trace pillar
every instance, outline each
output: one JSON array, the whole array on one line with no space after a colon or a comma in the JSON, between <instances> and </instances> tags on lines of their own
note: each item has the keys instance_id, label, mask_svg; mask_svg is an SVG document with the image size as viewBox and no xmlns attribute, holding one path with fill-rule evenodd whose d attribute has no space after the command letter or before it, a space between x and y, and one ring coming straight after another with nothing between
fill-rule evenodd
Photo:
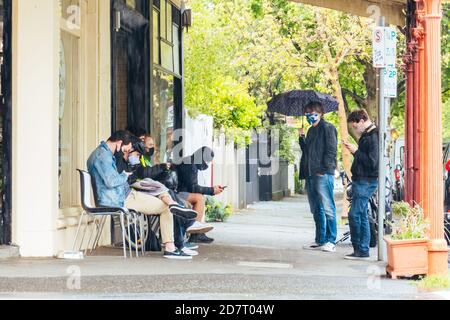
<instances>
[{"instance_id":1,"label":"pillar","mask_svg":"<svg viewBox=\"0 0 450 320\"><path fill-rule=\"evenodd\" d=\"M405 178L404 176L405 201L412 204L413 200L413 190L414 182L413 178L414 168L413 162L414 158L414 150L413 143L414 141L413 132L413 74L411 44L409 40L407 46L407 51L403 57L403 70L405 74L406 82L406 96L405 119L405 161L404 166Z\"/></svg>"},{"instance_id":2,"label":"pillar","mask_svg":"<svg viewBox=\"0 0 450 320\"><path fill-rule=\"evenodd\" d=\"M424 17L425 27L425 43L424 41L426 71L424 81L426 84L426 100L424 118L425 127L424 130L424 142L427 147L426 151L424 167L423 166L426 189L424 195L424 210L431 222L429 249L429 275L442 274L447 274L448 266L447 258L448 254L446 242L444 238L443 195L442 166L442 113L441 90L441 21L442 17L440 0L424 0L422 4L424 4L426 13Z\"/></svg>"},{"instance_id":3,"label":"pillar","mask_svg":"<svg viewBox=\"0 0 450 320\"><path fill-rule=\"evenodd\" d=\"M13 61L12 87L13 95L13 146L12 161L13 165L12 178L13 198L12 203L13 223L12 227L13 243L19 246L21 256L30 257L46 257L54 255L56 226L58 207L58 139L59 47L59 22L58 1L50 0L14 0L13 5L12 31Z\"/></svg>"},{"instance_id":4,"label":"pillar","mask_svg":"<svg viewBox=\"0 0 450 320\"><path fill-rule=\"evenodd\" d=\"M418 113L418 126L414 134L418 142L417 150L420 150L417 161L416 172L417 183L414 192L414 201L424 207L426 206L425 192L428 188L427 184L426 186L424 167L427 147L425 143L425 115L426 111L425 107L426 101L426 89L425 74L426 70L424 41L425 33L424 24L425 6L421 0L416 0L416 27L411 31L416 42L418 69L416 69L418 80L418 88L416 89Z\"/></svg>"}]
</instances>

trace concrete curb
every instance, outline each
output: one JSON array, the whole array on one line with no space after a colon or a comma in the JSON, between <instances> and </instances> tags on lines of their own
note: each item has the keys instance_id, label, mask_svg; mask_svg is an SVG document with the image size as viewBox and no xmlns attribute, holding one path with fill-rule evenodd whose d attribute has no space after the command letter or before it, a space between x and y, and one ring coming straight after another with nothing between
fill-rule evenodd
<instances>
[{"instance_id":1,"label":"concrete curb","mask_svg":"<svg viewBox=\"0 0 450 320\"><path fill-rule=\"evenodd\" d=\"M19 257L19 248L15 246L0 246L0 260L5 259L14 258Z\"/></svg>"}]
</instances>

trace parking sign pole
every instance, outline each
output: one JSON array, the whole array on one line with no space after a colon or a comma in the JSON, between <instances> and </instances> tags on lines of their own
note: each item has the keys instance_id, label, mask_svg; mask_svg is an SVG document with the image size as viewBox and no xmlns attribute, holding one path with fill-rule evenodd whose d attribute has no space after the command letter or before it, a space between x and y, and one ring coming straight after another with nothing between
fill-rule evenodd
<instances>
[{"instance_id":1,"label":"parking sign pole","mask_svg":"<svg viewBox=\"0 0 450 320\"><path fill-rule=\"evenodd\" d=\"M379 180L378 193L379 197L378 206L378 261L385 261L385 250L383 238L384 234L385 200L386 196L386 172L385 153L386 147L387 125L386 100L384 96L384 75L386 70L386 66L378 68L379 82ZM379 27L385 27L385 18L381 16L379 23Z\"/></svg>"}]
</instances>

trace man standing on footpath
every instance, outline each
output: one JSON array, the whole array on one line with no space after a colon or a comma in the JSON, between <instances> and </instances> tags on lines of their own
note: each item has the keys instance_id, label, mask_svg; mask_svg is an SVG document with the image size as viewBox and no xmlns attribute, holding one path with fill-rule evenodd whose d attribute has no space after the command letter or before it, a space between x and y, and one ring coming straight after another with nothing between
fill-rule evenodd
<instances>
[{"instance_id":1,"label":"man standing on footpath","mask_svg":"<svg viewBox=\"0 0 450 320\"><path fill-rule=\"evenodd\" d=\"M306 138L302 128L300 131L300 144L302 151L302 157L300 167L300 179L306 179L306 187L310 208L314 218L316 230L315 242L304 246L304 249L311 250L320 250L326 252L336 252L337 225L336 218L336 207L334 199L334 175L337 164L337 130L333 125L323 119L324 109L320 103L314 102L305 107L305 113L308 123L311 125Z\"/></svg>"},{"instance_id":2,"label":"man standing on footpath","mask_svg":"<svg viewBox=\"0 0 450 320\"><path fill-rule=\"evenodd\" d=\"M352 111L348 117L348 122L360 138L357 147L346 142L343 142L344 146L354 155L354 161L351 168L352 176L352 202L349 214L349 220L351 239L354 251L352 254L346 256L345 259L352 260L365 260L369 259L370 233L368 211L368 204L369 200L377 190L379 166L378 162L379 148L379 137L378 130L369 117L365 110Z\"/></svg>"}]
</instances>

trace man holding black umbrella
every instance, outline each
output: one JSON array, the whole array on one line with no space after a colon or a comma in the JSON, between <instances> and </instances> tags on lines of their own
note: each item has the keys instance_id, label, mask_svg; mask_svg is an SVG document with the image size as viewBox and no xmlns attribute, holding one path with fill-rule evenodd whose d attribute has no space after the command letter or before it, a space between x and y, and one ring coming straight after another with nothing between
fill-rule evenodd
<instances>
[{"instance_id":1,"label":"man holding black umbrella","mask_svg":"<svg viewBox=\"0 0 450 320\"><path fill-rule=\"evenodd\" d=\"M323 105L318 102L311 102L303 109L308 122L311 126L306 137L302 128L300 131L300 144L302 151L302 157L300 167L300 179L306 179L306 188L311 211L314 217L316 231L315 242L304 246L304 249L311 250L320 250L326 252L336 252L337 225L336 218L336 207L334 199L334 175L337 164L337 130L333 125L322 118L325 113Z\"/></svg>"}]
</instances>

